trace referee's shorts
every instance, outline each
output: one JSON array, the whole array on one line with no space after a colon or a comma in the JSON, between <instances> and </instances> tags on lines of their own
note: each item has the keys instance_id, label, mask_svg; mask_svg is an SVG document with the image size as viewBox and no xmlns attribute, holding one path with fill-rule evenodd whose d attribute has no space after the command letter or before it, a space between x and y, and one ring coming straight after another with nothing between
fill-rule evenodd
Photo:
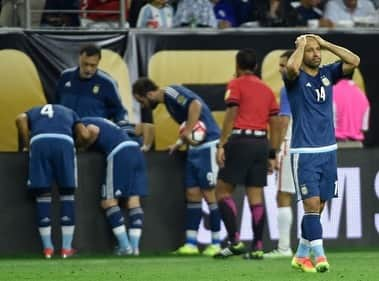
<instances>
[{"instance_id":1,"label":"referee's shorts","mask_svg":"<svg viewBox=\"0 0 379 281\"><path fill-rule=\"evenodd\" d=\"M236 185L243 185L246 187L263 187L267 185L268 159L268 141L266 136L231 135L224 147L225 153L225 166L219 170L218 178L228 183Z\"/></svg>"}]
</instances>

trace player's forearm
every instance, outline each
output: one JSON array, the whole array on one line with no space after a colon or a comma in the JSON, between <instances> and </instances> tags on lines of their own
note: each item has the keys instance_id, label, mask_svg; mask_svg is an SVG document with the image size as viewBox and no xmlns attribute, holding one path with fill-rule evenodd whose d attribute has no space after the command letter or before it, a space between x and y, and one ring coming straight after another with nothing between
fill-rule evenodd
<instances>
[{"instance_id":1,"label":"player's forearm","mask_svg":"<svg viewBox=\"0 0 379 281\"><path fill-rule=\"evenodd\" d=\"M299 45L294 52L288 60L286 68L288 70L286 71L288 78L290 78L290 79L297 76L300 70L300 68L302 64L304 53L304 49L305 45Z\"/></svg>"},{"instance_id":2,"label":"player's forearm","mask_svg":"<svg viewBox=\"0 0 379 281\"><path fill-rule=\"evenodd\" d=\"M20 143L22 149L27 149L29 146L30 139L29 136L29 131L27 118L25 114L22 114L18 116L16 120L16 126L18 131L19 139L21 141L21 145Z\"/></svg>"},{"instance_id":3,"label":"player's forearm","mask_svg":"<svg viewBox=\"0 0 379 281\"><path fill-rule=\"evenodd\" d=\"M152 124L147 123L143 123L142 133L143 139L143 144L146 148L150 148L152 145L154 140L155 132L154 125Z\"/></svg>"},{"instance_id":4,"label":"player's forearm","mask_svg":"<svg viewBox=\"0 0 379 281\"><path fill-rule=\"evenodd\" d=\"M282 129L280 117L278 116L271 116L269 121L270 129L270 147L273 149L277 151L279 150L282 139L281 137L282 133Z\"/></svg>"},{"instance_id":5,"label":"player's forearm","mask_svg":"<svg viewBox=\"0 0 379 281\"><path fill-rule=\"evenodd\" d=\"M349 64L355 67L358 67L360 63L360 57L354 53L349 50L345 48L334 44L330 42L326 42L324 46L323 47L336 55L345 63Z\"/></svg>"},{"instance_id":6,"label":"player's forearm","mask_svg":"<svg viewBox=\"0 0 379 281\"><path fill-rule=\"evenodd\" d=\"M201 103L197 100L193 100L190 105L189 108L186 124L186 130L190 132L195 125L198 120L199 120L201 111Z\"/></svg>"},{"instance_id":7,"label":"player's forearm","mask_svg":"<svg viewBox=\"0 0 379 281\"><path fill-rule=\"evenodd\" d=\"M219 142L219 146L223 146L227 141L232 131L235 117L237 116L238 108L237 106L231 106L233 107L228 107L226 110L222 128Z\"/></svg>"}]
</instances>

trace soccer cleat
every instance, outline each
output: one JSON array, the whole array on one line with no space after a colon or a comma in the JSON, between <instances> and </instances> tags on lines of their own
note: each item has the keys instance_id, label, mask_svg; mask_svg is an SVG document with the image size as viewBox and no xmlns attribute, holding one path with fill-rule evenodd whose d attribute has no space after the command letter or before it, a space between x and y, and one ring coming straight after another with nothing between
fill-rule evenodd
<instances>
[{"instance_id":1,"label":"soccer cleat","mask_svg":"<svg viewBox=\"0 0 379 281\"><path fill-rule=\"evenodd\" d=\"M289 247L287 250L275 249L270 252L266 253L264 253L264 258L285 258L292 257L293 255L293 253L291 249Z\"/></svg>"},{"instance_id":2,"label":"soccer cleat","mask_svg":"<svg viewBox=\"0 0 379 281\"><path fill-rule=\"evenodd\" d=\"M222 250L213 256L216 258L227 258L231 256L244 254L246 251L245 246L243 242L239 242L235 245L230 245Z\"/></svg>"},{"instance_id":3,"label":"soccer cleat","mask_svg":"<svg viewBox=\"0 0 379 281\"><path fill-rule=\"evenodd\" d=\"M72 249L66 249L62 248L61 251L61 257L64 259L74 256L76 254L77 250L70 248Z\"/></svg>"},{"instance_id":4,"label":"soccer cleat","mask_svg":"<svg viewBox=\"0 0 379 281\"><path fill-rule=\"evenodd\" d=\"M260 260L264 258L264 252L261 250L254 250L256 251L248 252L242 257L245 259L255 259Z\"/></svg>"},{"instance_id":5,"label":"soccer cleat","mask_svg":"<svg viewBox=\"0 0 379 281\"><path fill-rule=\"evenodd\" d=\"M321 256L316 259L316 263L315 267L317 271L318 272L322 273L324 272L328 272L330 267L330 266L325 256Z\"/></svg>"},{"instance_id":6,"label":"soccer cleat","mask_svg":"<svg viewBox=\"0 0 379 281\"><path fill-rule=\"evenodd\" d=\"M43 254L46 259L51 259L54 253L54 249L50 248L46 248L43 250Z\"/></svg>"},{"instance_id":7,"label":"soccer cleat","mask_svg":"<svg viewBox=\"0 0 379 281\"><path fill-rule=\"evenodd\" d=\"M292 268L300 270L307 273L315 273L317 272L315 267L314 267L312 262L310 258L308 257L298 257L294 256L291 262L291 264Z\"/></svg>"},{"instance_id":8,"label":"soccer cleat","mask_svg":"<svg viewBox=\"0 0 379 281\"><path fill-rule=\"evenodd\" d=\"M133 254L133 250L130 247L126 248L115 247L114 252L115 255L118 256L128 256Z\"/></svg>"},{"instance_id":9,"label":"soccer cleat","mask_svg":"<svg viewBox=\"0 0 379 281\"><path fill-rule=\"evenodd\" d=\"M202 253L203 255L212 257L219 253L221 250L221 249L220 245L211 244L206 247Z\"/></svg>"},{"instance_id":10,"label":"soccer cleat","mask_svg":"<svg viewBox=\"0 0 379 281\"><path fill-rule=\"evenodd\" d=\"M199 250L197 246L195 245L189 244L187 243L180 247L175 251L172 253L179 255L197 255L199 254Z\"/></svg>"},{"instance_id":11,"label":"soccer cleat","mask_svg":"<svg viewBox=\"0 0 379 281\"><path fill-rule=\"evenodd\" d=\"M132 250L132 255L135 256L139 256L140 254L139 248L136 248Z\"/></svg>"}]
</instances>

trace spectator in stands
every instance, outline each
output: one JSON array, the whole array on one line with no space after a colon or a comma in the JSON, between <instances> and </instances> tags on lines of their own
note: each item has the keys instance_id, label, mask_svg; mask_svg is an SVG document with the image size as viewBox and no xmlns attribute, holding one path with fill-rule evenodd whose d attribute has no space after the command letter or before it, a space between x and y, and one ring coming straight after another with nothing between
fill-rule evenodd
<instances>
[{"instance_id":1,"label":"spectator in stands","mask_svg":"<svg viewBox=\"0 0 379 281\"><path fill-rule=\"evenodd\" d=\"M338 26L353 26L355 21L362 17L368 17L376 11L372 2L368 0L331 0L326 4L325 11L325 18L331 21Z\"/></svg>"},{"instance_id":2,"label":"spectator in stands","mask_svg":"<svg viewBox=\"0 0 379 281\"><path fill-rule=\"evenodd\" d=\"M133 28L136 27L137 22L139 13L142 8L148 1L146 0L131 0L129 12L128 17L129 26Z\"/></svg>"},{"instance_id":3,"label":"spectator in stands","mask_svg":"<svg viewBox=\"0 0 379 281\"><path fill-rule=\"evenodd\" d=\"M137 22L137 28L171 28L173 25L173 8L169 5L167 0L150 0L148 4L144 5L140 11Z\"/></svg>"},{"instance_id":4,"label":"spectator in stands","mask_svg":"<svg viewBox=\"0 0 379 281\"><path fill-rule=\"evenodd\" d=\"M74 193L77 186L77 173L76 158L74 144L74 138L79 143L89 140L91 136L88 130L80 120L77 114L68 108L59 105L45 104L47 105L34 107L26 112L19 115L16 120L16 124L21 141L21 146L25 152L30 150L29 164L28 189L35 195L36 203L38 229L40 234L43 246L43 253L46 259L50 259L54 253L54 248L51 236L51 218L52 188L55 181L59 188L61 212L60 212L62 236L62 244L61 255L63 259L72 256L75 252L72 247L72 242L74 233L75 223ZM92 126L95 131L99 131L97 127Z\"/></svg>"},{"instance_id":5,"label":"spectator in stands","mask_svg":"<svg viewBox=\"0 0 379 281\"><path fill-rule=\"evenodd\" d=\"M221 28L226 28L235 27L237 26L236 19L234 11L233 2L232 0L211 0L214 6L214 11L216 18L218 22L218 27Z\"/></svg>"},{"instance_id":6,"label":"spectator in stands","mask_svg":"<svg viewBox=\"0 0 379 281\"><path fill-rule=\"evenodd\" d=\"M243 24L251 22L256 21L256 10L255 1L253 0L233 0L233 5L236 18L236 26L240 26Z\"/></svg>"},{"instance_id":7,"label":"spectator in stands","mask_svg":"<svg viewBox=\"0 0 379 281\"><path fill-rule=\"evenodd\" d=\"M86 26L93 27L99 26L112 27L118 27L121 15L117 12L120 11L120 0L82 0L81 6L82 10L86 10L109 11L117 11L114 13L94 13L88 12L90 13L83 14L82 23L86 21L87 22ZM123 0L125 3L125 18L128 19L128 11L130 8L131 0Z\"/></svg>"},{"instance_id":8,"label":"spectator in stands","mask_svg":"<svg viewBox=\"0 0 379 281\"><path fill-rule=\"evenodd\" d=\"M335 133L339 147L349 146L358 147L362 146L362 142L364 139L364 131L368 131L368 126L370 106L367 98L364 92L351 80L344 79L339 81L333 88L333 105L334 111Z\"/></svg>"},{"instance_id":9,"label":"spectator in stands","mask_svg":"<svg viewBox=\"0 0 379 281\"><path fill-rule=\"evenodd\" d=\"M25 10L25 0L2 0L1 3L0 26L19 26L23 27L26 26L25 17L26 19ZM40 12L31 12L31 26L34 27L40 25L42 13ZM31 10L42 10L45 4L45 0L30 0L30 6Z\"/></svg>"},{"instance_id":10,"label":"spectator in stands","mask_svg":"<svg viewBox=\"0 0 379 281\"><path fill-rule=\"evenodd\" d=\"M205 27L216 28L218 25L216 17L214 13L212 3L208 0L180 0L178 3L177 10L175 14L174 21L174 26L179 27Z\"/></svg>"},{"instance_id":11,"label":"spectator in stands","mask_svg":"<svg viewBox=\"0 0 379 281\"><path fill-rule=\"evenodd\" d=\"M80 22L79 13L65 13L64 10L76 10L80 11L80 4L79 0L46 0L45 10L60 10L62 11L52 13L48 12L44 12L42 19L42 25L46 26L63 27L67 26L74 27L80 27Z\"/></svg>"},{"instance_id":12,"label":"spectator in stands","mask_svg":"<svg viewBox=\"0 0 379 281\"><path fill-rule=\"evenodd\" d=\"M333 27L333 22L328 19L323 17L323 12L318 7L320 0L301 0L298 6L295 4L290 3L294 8L288 16L292 19L289 20L289 25L298 26L322 27ZM317 24L313 24L314 21Z\"/></svg>"}]
</instances>

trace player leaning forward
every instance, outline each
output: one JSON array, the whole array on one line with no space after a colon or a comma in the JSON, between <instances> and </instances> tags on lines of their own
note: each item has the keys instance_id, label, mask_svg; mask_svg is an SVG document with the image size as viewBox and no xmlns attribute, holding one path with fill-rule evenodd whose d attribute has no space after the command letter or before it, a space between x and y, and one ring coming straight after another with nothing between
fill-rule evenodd
<instances>
[{"instance_id":1,"label":"player leaning forward","mask_svg":"<svg viewBox=\"0 0 379 281\"><path fill-rule=\"evenodd\" d=\"M293 134L290 152L296 190L299 198L303 201L304 213L301 224L301 236L296 254L292 261L292 266L306 272L324 272L329 270L329 264L324 253L320 215L326 201L338 195L337 184L337 166L336 151L337 147L334 132L332 102L332 87L339 79L351 76L354 70L359 64L360 58L349 50L331 43L316 35L308 34L297 37L295 42L296 50L289 59L287 65L287 71L283 78L287 92L293 117ZM327 50L338 56L341 60L331 64L320 66L321 60L321 49ZM311 251L314 258L314 264L310 258Z\"/></svg>"},{"instance_id":2,"label":"player leaning forward","mask_svg":"<svg viewBox=\"0 0 379 281\"><path fill-rule=\"evenodd\" d=\"M159 89L157 85L151 80L147 78L141 78L133 84L133 94L137 101L145 108L155 109L158 104L163 104L174 121L179 124L186 122L184 127L180 133L180 139L185 143L190 145L187 156L185 170L186 206L186 219L185 223L186 235L185 244L174 252L178 254L187 255L198 254L199 250L197 244L197 235L202 216L202 205L201 201L203 197L208 204L210 212L209 216L210 220L210 228L212 235L211 244L207 246L203 252L203 255L212 256L220 251L220 217L215 195L215 184L218 168L215 162L216 145L220 135L220 131L208 107L202 99L188 88L178 85L171 85L163 89ZM192 139L192 131L197 122L201 120L207 129L205 139L200 143L194 143ZM178 143L170 148L171 152L178 148Z\"/></svg>"}]
</instances>

